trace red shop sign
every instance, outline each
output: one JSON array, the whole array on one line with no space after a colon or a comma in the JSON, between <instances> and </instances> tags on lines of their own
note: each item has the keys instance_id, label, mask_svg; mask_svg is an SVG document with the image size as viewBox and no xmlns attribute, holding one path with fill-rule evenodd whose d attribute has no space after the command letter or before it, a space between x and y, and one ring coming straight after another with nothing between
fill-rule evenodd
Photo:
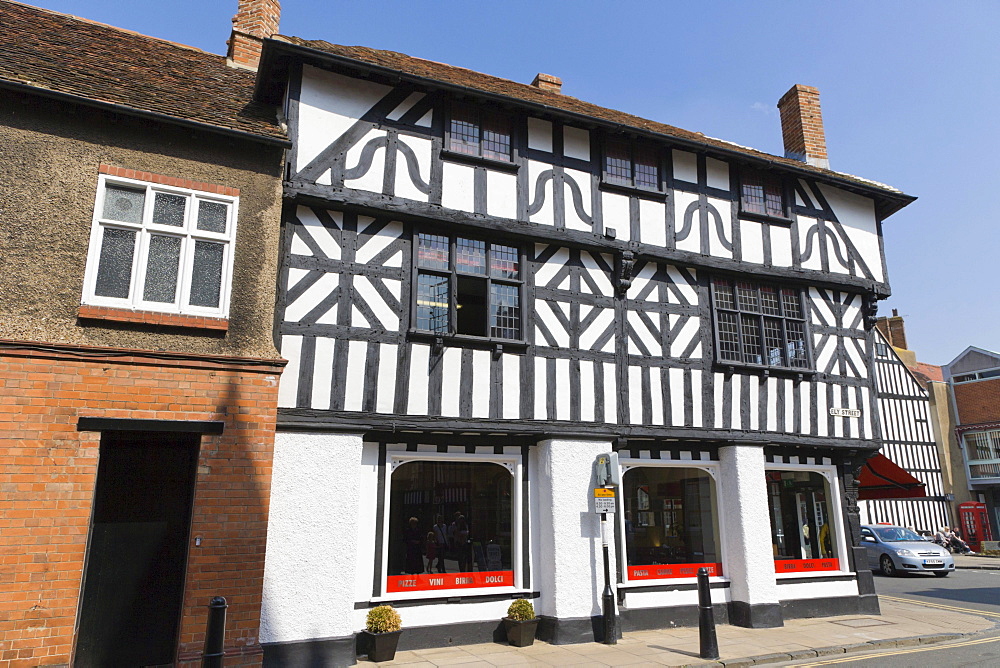
<instances>
[{"instance_id":1,"label":"red shop sign","mask_svg":"<svg viewBox=\"0 0 1000 668\"><path fill-rule=\"evenodd\" d=\"M823 558L821 559L775 560L775 573L782 573L813 572L818 571L835 571L840 570L839 564L839 560L835 558Z\"/></svg>"},{"instance_id":2,"label":"red shop sign","mask_svg":"<svg viewBox=\"0 0 1000 668\"><path fill-rule=\"evenodd\" d=\"M426 591L471 588L492 587L510 587L514 586L513 571L492 571L488 572L475 572L432 574L428 573L408 575L388 576L386 590L388 592Z\"/></svg>"},{"instance_id":3,"label":"red shop sign","mask_svg":"<svg viewBox=\"0 0 1000 668\"><path fill-rule=\"evenodd\" d=\"M709 576L722 576L722 570L721 563L691 563L687 564L667 564L632 566L627 567L629 580L661 579L675 578L696 577L699 568L704 567L708 569Z\"/></svg>"}]
</instances>

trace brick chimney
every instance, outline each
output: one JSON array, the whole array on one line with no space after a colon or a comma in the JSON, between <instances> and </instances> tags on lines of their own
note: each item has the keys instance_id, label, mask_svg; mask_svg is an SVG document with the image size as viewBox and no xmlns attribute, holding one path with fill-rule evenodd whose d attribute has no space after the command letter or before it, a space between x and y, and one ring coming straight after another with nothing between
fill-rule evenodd
<instances>
[{"instance_id":1,"label":"brick chimney","mask_svg":"<svg viewBox=\"0 0 1000 668\"><path fill-rule=\"evenodd\" d=\"M876 326L883 335L892 346L899 349L908 350L905 333L904 318L898 314L898 310L893 308L891 317L882 317L877 320Z\"/></svg>"},{"instance_id":2,"label":"brick chimney","mask_svg":"<svg viewBox=\"0 0 1000 668\"><path fill-rule=\"evenodd\" d=\"M260 60L263 39L278 33L280 17L280 0L238 0L238 10L233 19L233 30L228 43L228 60L231 66L256 70Z\"/></svg>"},{"instance_id":3,"label":"brick chimney","mask_svg":"<svg viewBox=\"0 0 1000 668\"><path fill-rule=\"evenodd\" d=\"M538 73L532 82L531 85L540 89L557 93L561 92L562 81L561 78L551 75L542 73Z\"/></svg>"},{"instance_id":4,"label":"brick chimney","mask_svg":"<svg viewBox=\"0 0 1000 668\"><path fill-rule=\"evenodd\" d=\"M795 85L784 94L777 104L779 110L786 157L798 160L817 167L829 168L824 128L821 112L818 89L809 86Z\"/></svg>"}]
</instances>

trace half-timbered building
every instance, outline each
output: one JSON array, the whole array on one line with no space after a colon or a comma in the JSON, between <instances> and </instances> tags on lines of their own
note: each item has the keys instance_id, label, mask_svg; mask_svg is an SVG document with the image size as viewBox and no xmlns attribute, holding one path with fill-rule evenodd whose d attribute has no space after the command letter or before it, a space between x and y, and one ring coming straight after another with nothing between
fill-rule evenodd
<instances>
[{"instance_id":1,"label":"half-timbered building","mask_svg":"<svg viewBox=\"0 0 1000 668\"><path fill-rule=\"evenodd\" d=\"M265 39L256 99L281 106L293 145L287 161L276 333L288 364L280 386L261 631L267 662L289 662L296 656L351 661L367 609L385 601L401 607L409 647L492 639L512 597L531 597L543 621L540 636L559 643L594 640L602 583L598 516L592 512L593 462L598 453L617 452L621 475L612 551L618 612L624 629L691 624L697 617L694 571L709 567L717 617L736 625L778 626L788 617L878 610L870 574L854 556L858 538L857 471L880 443L872 322L876 301L890 294L881 242L883 220L913 200L891 187L828 169L816 89L795 85L779 102L788 157L775 156L601 107L561 94L559 79L540 73L530 86L397 53L285 37Z\"/></svg>"}]
</instances>

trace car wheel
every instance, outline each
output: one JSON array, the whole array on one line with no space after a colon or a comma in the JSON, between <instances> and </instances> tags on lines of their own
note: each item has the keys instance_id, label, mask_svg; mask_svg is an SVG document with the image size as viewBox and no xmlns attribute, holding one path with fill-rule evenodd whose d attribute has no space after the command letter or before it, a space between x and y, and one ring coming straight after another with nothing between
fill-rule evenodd
<instances>
[{"instance_id":1,"label":"car wheel","mask_svg":"<svg viewBox=\"0 0 1000 668\"><path fill-rule=\"evenodd\" d=\"M937 577L941 578L946 577L949 575L949 571L935 571L934 574Z\"/></svg>"},{"instance_id":2,"label":"car wheel","mask_svg":"<svg viewBox=\"0 0 1000 668\"><path fill-rule=\"evenodd\" d=\"M880 569L883 575L890 577L896 575L897 571L891 558L887 555L883 555L880 560Z\"/></svg>"}]
</instances>

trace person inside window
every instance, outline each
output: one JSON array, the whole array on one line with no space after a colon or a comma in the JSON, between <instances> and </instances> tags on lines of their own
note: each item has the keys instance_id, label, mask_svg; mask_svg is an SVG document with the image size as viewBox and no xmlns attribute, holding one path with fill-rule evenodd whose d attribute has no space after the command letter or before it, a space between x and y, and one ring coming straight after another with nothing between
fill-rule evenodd
<instances>
[{"instance_id":1,"label":"person inside window","mask_svg":"<svg viewBox=\"0 0 1000 668\"><path fill-rule=\"evenodd\" d=\"M412 574L419 574L424 572L423 552L424 540L424 535L419 526L419 520L415 517L411 517L408 522L408 526L404 531L405 559L405 573Z\"/></svg>"}]
</instances>

